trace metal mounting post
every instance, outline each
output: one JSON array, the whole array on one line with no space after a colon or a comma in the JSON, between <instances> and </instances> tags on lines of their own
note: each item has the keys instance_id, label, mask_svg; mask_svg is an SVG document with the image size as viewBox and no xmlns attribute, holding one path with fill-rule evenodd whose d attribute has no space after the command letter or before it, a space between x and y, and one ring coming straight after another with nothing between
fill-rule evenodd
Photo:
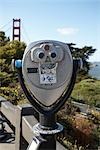
<instances>
[{"instance_id":1,"label":"metal mounting post","mask_svg":"<svg viewBox=\"0 0 100 150\"><path fill-rule=\"evenodd\" d=\"M55 119L55 115L50 115L50 116L48 115L40 114L40 123L36 124L33 128L33 132L39 136L34 137L32 142L31 145L30 145L28 150L30 150L34 148L36 148L33 150L56 150L56 134L62 131L63 130L63 126L58 123L56 123Z\"/></svg>"}]
</instances>

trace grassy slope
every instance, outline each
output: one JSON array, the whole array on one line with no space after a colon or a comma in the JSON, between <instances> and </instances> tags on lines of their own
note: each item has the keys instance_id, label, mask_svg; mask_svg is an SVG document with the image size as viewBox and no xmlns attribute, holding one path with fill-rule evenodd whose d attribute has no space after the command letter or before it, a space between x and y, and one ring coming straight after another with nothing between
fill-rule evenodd
<instances>
[{"instance_id":1,"label":"grassy slope","mask_svg":"<svg viewBox=\"0 0 100 150\"><path fill-rule=\"evenodd\" d=\"M81 101L90 105L95 106L100 106L100 80L90 79L84 79L86 80L82 80L81 82L75 84L75 86L71 96L77 101Z\"/></svg>"}]
</instances>

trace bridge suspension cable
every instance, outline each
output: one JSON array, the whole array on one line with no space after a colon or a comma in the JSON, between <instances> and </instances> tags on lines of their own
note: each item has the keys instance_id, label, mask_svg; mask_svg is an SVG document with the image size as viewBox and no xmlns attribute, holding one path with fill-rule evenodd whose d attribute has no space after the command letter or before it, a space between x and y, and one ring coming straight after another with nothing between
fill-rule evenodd
<instances>
[{"instance_id":1,"label":"bridge suspension cable","mask_svg":"<svg viewBox=\"0 0 100 150\"><path fill-rule=\"evenodd\" d=\"M23 38L27 40L29 42L30 42L30 38L25 28L23 22L22 25L22 34Z\"/></svg>"},{"instance_id":2,"label":"bridge suspension cable","mask_svg":"<svg viewBox=\"0 0 100 150\"><path fill-rule=\"evenodd\" d=\"M11 31L11 27L10 27L6 29L5 32L5 33L9 31L10 29Z\"/></svg>"},{"instance_id":3,"label":"bridge suspension cable","mask_svg":"<svg viewBox=\"0 0 100 150\"><path fill-rule=\"evenodd\" d=\"M5 28L9 25L11 25L9 24L13 21L11 20L4 25L0 27L0 30L4 30L4 28Z\"/></svg>"}]
</instances>

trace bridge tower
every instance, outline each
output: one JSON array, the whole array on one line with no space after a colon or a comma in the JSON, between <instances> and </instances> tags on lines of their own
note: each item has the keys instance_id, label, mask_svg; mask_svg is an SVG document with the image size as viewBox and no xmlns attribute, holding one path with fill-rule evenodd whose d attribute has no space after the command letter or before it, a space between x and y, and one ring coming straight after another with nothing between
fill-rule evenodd
<instances>
[{"instance_id":1,"label":"bridge tower","mask_svg":"<svg viewBox=\"0 0 100 150\"><path fill-rule=\"evenodd\" d=\"M20 41L21 39L21 19L13 19L13 27L12 40L16 40Z\"/></svg>"}]
</instances>

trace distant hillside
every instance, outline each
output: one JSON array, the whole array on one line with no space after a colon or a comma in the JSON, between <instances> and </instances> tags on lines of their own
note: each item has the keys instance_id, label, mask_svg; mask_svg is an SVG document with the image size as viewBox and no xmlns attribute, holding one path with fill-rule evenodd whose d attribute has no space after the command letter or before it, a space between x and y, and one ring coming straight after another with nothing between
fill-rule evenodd
<instances>
[{"instance_id":1,"label":"distant hillside","mask_svg":"<svg viewBox=\"0 0 100 150\"><path fill-rule=\"evenodd\" d=\"M100 62L93 62L91 66L91 68L89 72L89 74L93 77L94 77L98 79L100 79Z\"/></svg>"}]
</instances>

